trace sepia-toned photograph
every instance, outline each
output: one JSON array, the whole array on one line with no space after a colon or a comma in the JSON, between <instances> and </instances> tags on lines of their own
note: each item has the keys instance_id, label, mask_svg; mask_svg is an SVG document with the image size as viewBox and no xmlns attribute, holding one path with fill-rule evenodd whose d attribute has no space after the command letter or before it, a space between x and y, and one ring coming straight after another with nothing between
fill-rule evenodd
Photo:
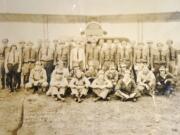
<instances>
[{"instance_id":1,"label":"sepia-toned photograph","mask_svg":"<svg viewBox=\"0 0 180 135\"><path fill-rule=\"evenodd\" d=\"M0 135L180 135L180 39L180 0L0 0Z\"/></svg>"}]
</instances>

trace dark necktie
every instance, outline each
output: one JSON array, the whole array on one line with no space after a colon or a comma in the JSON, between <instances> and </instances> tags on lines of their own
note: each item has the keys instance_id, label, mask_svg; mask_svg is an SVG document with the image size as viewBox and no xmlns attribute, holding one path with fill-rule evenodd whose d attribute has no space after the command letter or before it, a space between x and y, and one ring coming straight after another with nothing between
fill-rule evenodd
<instances>
[{"instance_id":1,"label":"dark necktie","mask_svg":"<svg viewBox=\"0 0 180 135\"><path fill-rule=\"evenodd\" d=\"M61 58L62 60L64 48L62 46L61 53Z\"/></svg>"},{"instance_id":2,"label":"dark necktie","mask_svg":"<svg viewBox=\"0 0 180 135\"><path fill-rule=\"evenodd\" d=\"M111 48L111 47L107 49L109 49L109 53L107 57L108 57L107 60L111 60Z\"/></svg>"},{"instance_id":3,"label":"dark necktie","mask_svg":"<svg viewBox=\"0 0 180 135\"><path fill-rule=\"evenodd\" d=\"M13 65L15 62L15 51L13 49Z\"/></svg>"},{"instance_id":4,"label":"dark necktie","mask_svg":"<svg viewBox=\"0 0 180 135\"><path fill-rule=\"evenodd\" d=\"M144 58L143 57L143 49L141 47L141 51L140 54L141 52L140 59Z\"/></svg>"},{"instance_id":5,"label":"dark necktie","mask_svg":"<svg viewBox=\"0 0 180 135\"><path fill-rule=\"evenodd\" d=\"M92 51L93 58L94 60L94 55L95 47L93 47L93 53Z\"/></svg>"},{"instance_id":6,"label":"dark necktie","mask_svg":"<svg viewBox=\"0 0 180 135\"><path fill-rule=\"evenodd\" d=\"M77 58L79 61L79 49L78 47L77 54Z\"/></svg>"},{"instance_id":7,"label":"dark necktie","mask_svg":"<svg viewBox=\"0 0 180 135\"><path fill-rule=\"evenodd\" d=\"M125 50L125 46L123 49L123 53L124 59L126 57Z\"/></svg>"},{"instance_id":8,"label":"dark necktie","mask_svg":"<svg viewBox=\"0 0 180 135\"><path fill-rule=\"evenodd\" d=\"M169 47L170 56L170 60L172 57L172 49L173 48Z\"/></svg>"},{"instance_id":9,"label":"dark necktie","mask_svg":"<svg viewBox=\"0 0 180 135\"><path fill-rule=\"evenodd\" d=\"M162 50L159 50L160 60L162 60Z\"/></svg>"},{"instance_id":10,"label":"dark necktie","mask_svg":"<svg viewBox=\"0 0 180 135\"><path fill-rule=\"evenodd\" d=\"M48 56L48 51L49 47L47 47L46 50L46 56Z\"/></svg>"}]
</instances>

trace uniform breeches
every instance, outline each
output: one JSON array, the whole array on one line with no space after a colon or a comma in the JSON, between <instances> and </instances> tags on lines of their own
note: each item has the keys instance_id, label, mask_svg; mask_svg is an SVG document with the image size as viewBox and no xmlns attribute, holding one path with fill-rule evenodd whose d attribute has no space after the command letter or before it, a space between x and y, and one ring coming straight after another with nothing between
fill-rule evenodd
<instances>
[{"instance_id":1,"label":"uniform breeches","mask_svg":"<svg viewBox=\"0 0 180 135\"><path fill-rule=\"evenodd\" d=\"M7 83L12 91L13 90L17 87L17 86L19 79L19 74L21 74L17 72L19 64L14 64L16 65L11 64L7 64L7 67L9 72L7 74Z\"/></svg>"},{"instance_id":2,"label":"uniform breeches","mask_svg":"<svg viewBox=\"0 0 180 135\"><path fill-rule=\"evenodd\" d=\"M2 87L5 87L5 73L4 62L0 60L0 75L1 83L0 83Z\"/></svg>"},{"instance_id":3,"label":"uniform breeches","mask_svg":"<svg viewBox=\"0 0 180 135\"><path fill-rule=\"evenodd\" d=\"M75 88L71 88L71 95L75 95L76 97L81 96L86 96L88 92L88 89L86 88L79 89Z\"/></svg>"},{"instance_id":4,"label":"uniform breeches","mask_svg":"<svg viewBox=\"0 0 180 135\"><path fill-rule=\"evenodd\" d=\"M170 61L169 65L170 63L169 68L169 72L175 75L177 75L177 69L176 62L174 61Z\"/></svg>"},{"instance_id":5,"label":"uniform breeches","mask_svg":"<svg viewBox=\"0 0 180 135\"><path fill-rule=\"evenodd\" d=\"M24 77L24 83L27 83L29 80L30 71L34 68L35 64L33 63L24 63L22 67L22 74Z\"/></svg>"},{"instance_id":6,"label":"uniform breeches","mask_svg":"<svg viewBox=\"0 0 180 135\"><path fill-rule=\"evenodd\" d=\"M65 95L66 89L66 88L50 87L48 91L46 93L47 96L54 96L59 94L60 95Z\"/></svg>"},{"instance_id":7,"label":"uniform breeches","mask_svg":"<svg viewBox=\"0 0 180 135\"><path fill-rule=\"evenodd\" d=\"M38 87L45 88L48 86L48 83L44 81L45 82L31 82L27 83L25 87L28 88Z\"/></svg>"},{"instance_id":8,"label":"uniform breeches","mask_svg":"<svg viewBox=\"0 0 180 135\"><path fill-rule=\"evenodd\" d=\"M47 82L50 83L51 75L54 69L53 61L48 61L46 62L44 61L42 62L44 66L45 71L46 69L47 78Z\"/></svg>"}]
</instances>

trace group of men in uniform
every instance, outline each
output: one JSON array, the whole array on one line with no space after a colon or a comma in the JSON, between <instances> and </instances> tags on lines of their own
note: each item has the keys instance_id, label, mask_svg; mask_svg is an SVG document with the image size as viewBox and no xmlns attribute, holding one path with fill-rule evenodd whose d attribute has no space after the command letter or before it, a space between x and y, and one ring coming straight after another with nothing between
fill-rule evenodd
<instances>
[{"instance_id":1,"label":"group of men in uniform","mask_svg":"<svg viewBox=\"0 0 180 135\"><path fill-rule=\"evenodd\" d=\"M0 56L1 86L5 89L5 85L9 88L11 92L16 91L21 85L27 88L34 88L34 92L39 91L39 89L54 97L58 100L65 101L64 97L67 89L71 89L71 94L77 102L81 102L83 98L87 96L90 89L97 95L96 101L100 99L107 100L109 99L109 94L113 93L123 101L130 100L136 101L138 97L144 94L152 95L156 92L156 88L161 89L161 94L169 94L173 91L175 84L175 77L177 74L177 52L173 45L173 41L169 40L164 44L160 43L154 44L150 42L146 43L136 43L116 38L112 39L100 38L99 40L94 40L88 41L80 39L78 40L54 40L53 45L47 40L38 42L38 45L34 45L31 41L27 42L22 41L16 44L9 45L8 39L3 39L0 48Z\"/></svg>"}]
</instances>

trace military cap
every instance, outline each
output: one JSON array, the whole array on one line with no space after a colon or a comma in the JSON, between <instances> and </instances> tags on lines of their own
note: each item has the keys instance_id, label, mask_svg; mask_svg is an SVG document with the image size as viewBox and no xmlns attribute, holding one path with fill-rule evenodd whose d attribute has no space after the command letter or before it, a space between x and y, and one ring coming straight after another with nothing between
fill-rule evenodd
<instances>
[{"instance_id":1,"label":"military cap","mask_svg":"<svg viewBox=\"0 0 180 135\"><path fill-rule=\"evenodd\" d=\"M8 43L10 41L6 38L2 40L2 43Z\"/></svg>"},{"instance_id":2,"label":"military cap","mask_svg":"<svg viewBox=\"0 0 180 135\"><path fill-rule=\"evenodd\" d=\"M25 41L20 41L17 43L21 44L25 44Z\"/></svg>"},{"instance_id":3,"label":"military cap","mask_svg":"<svg viewBox=\"0 0 180 135\"><path fill-rule=\"evenodd\" d=\"M120 42L119 39L114 39L113 43L114 42L115 43L119 43Z\"/></svg>"},{"instance_id":4,"label":"military cap","mask_svg":"<svg viewBox=\"0 0 180 135\"><path fill-rule=\"evenodd\" d=\"M144 45L144 43L142 42L138 42L138 45Z\"/></svg>"},{"instance_id":5,"label":"military cap","mask_svg":"<svg viewBox=\"0 0 180 135\"><path fill-rule=\"evenodd\" d=\"M123 39L121 43L124 44L122 43L126 44L128 42L124 40Z\"/></svg>"},{"instance_id":6,"label":"military cap","mask_svg":"<svg viewBox=\"0 0 180 135\"><path fill-rule=\"evenodd\" d=\"M168 40L167 39L166 44L173 44L173 40Z\"/></svg>"},{"instance_id":7,"label":"military cap","mask_svg":"<svg viewBox=\"0 0 180 135\"><path fill-rule=\"evenodd\" d=\"M10 47L16 47L18 46L14 43L10 45L12 46Z\"/></svg>"},{"instance_id":8,"label":"military cap","mask_svg":"<svg viewBox=\"0 0 180 135\"><path fill-rule=\"evenodd\" d=\"M163 43L159 42L158 41L157 46L163 46Z\"/></svg>"},{"instance_id":9,"label":"military cap","mask_svg":"<svg viewBox=\"0 0 180 135\"><path fill-rule=\"evenodd\" d=\"M27 45L28 45L32 46L33 44L31 41L27 42L26 46Z\"/></svg>"}]
</instances>

